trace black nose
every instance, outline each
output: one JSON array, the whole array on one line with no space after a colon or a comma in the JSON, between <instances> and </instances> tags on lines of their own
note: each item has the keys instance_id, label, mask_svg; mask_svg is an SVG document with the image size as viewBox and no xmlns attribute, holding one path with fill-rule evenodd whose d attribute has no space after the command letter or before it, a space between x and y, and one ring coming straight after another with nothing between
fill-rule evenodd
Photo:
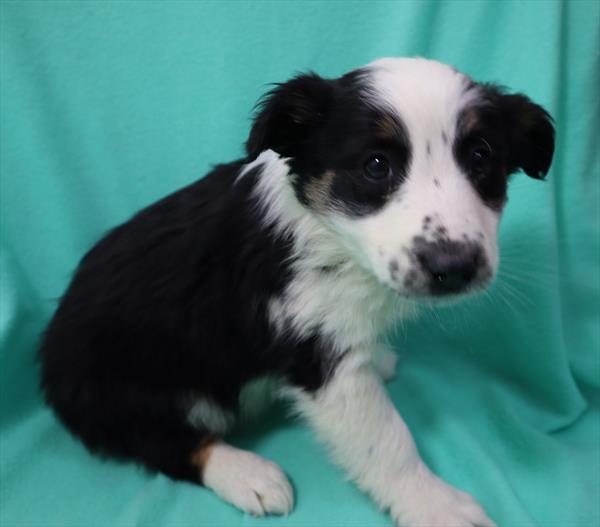
<instances>
[{"instance_id":1,"label":"black nose","mask_svg":"<svg viewBox=\"0 0 600 527\"><path fill-rule=\"evenodd\" d=\"M474 279L481 264L482 256L481 246L474 244L449 241L443 242L428 242L420 246L415 253L423 269L429 278L431 292L435 294L442 294L455 293L465 289Z\"/></svg>"}]
</instances>

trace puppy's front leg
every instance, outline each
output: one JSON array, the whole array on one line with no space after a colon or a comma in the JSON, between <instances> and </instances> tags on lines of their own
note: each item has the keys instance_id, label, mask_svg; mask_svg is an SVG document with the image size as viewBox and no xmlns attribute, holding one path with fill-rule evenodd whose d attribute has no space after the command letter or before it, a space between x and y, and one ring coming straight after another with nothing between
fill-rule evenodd
<instances>
[{"instance_id":1,"label":"puppy's front leg","mask_svg":"<svg viewBox=\"0 0 600 527\"><path fill-rule=\"evenodd\" d=\"M349 353L342 360L331 379L314 394L293 390L299 409L329 448L335 461L347 471L350 477L382 507L389 510L396 523L403 527L475 527L491 527L495 525L471 496L447 484L430 472L421 459L408 428L390 401L379 379L364 356L358 353Z\"/></svg>"}]
</instances>

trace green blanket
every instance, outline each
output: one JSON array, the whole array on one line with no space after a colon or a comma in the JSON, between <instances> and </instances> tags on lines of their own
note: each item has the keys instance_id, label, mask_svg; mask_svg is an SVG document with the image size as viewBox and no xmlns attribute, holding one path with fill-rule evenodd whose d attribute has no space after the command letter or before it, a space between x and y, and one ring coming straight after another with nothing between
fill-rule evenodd
<instances>
[{"instance_id":1,"label":"green blanket","mask_svg":"<svg viewBox=\"0 0 600 527\"><path fill-rule=\"evenodd\" d=\"M402 360L389 392L413 431L424 458L440 476L475 495L501 527L592 527L600 525L600 261L599 72L600 4L596 1L330 2L162 2L140 1L1 2L1 200L0 351L1 466L0 523L1 527L282 525L304 527L370 527L391 525L391 521L334 468L309 431L279 407L266 422L231 439L281 464L295 486L297 504L290 517L259 519L245 516L200 487L176 482L129 465L96 459L66 433L43 404L37 386L36 343L82 253L107 230L143 206L203 175L211 164L239 157L248 129L252 106L270 82L285 80L298 71L310 69L333 77L380 56L421 55L447 62L480 80L495 80L525 93L552 112L557 126L557 153L547 182L534 181L521 174L514 177L501 230L502 263L500 276L488 294L453 308L430 313L398 330L393 338Z\"/></svg>"}]
</instances>

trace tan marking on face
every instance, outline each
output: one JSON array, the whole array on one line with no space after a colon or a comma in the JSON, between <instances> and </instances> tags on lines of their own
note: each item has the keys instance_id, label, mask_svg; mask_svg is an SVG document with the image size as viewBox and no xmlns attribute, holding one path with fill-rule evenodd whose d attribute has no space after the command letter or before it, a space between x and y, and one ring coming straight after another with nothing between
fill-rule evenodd
<instances>
[{"instance_id":1,"label":"tan marking on face","mask_svg":"<svg viewBox=\"0 0 600 527\"><path fill-rule=\"evenodd\" d=\"M460 116L460 124L464 131L463 133L465 134L473 130L477 125L479 121L477 109L475 108L470 108L463 111Z\"/></svg>"},{"instance_id":2,"label":"tan marking on face","mask_svg":"<svg viewBox=\"0 0 600 527\"><path fill-rule=\"evenodd\" d=\"M376 120L375 125L375 135L381 139L388 140L392 140L396 139L401 135L401 131L398 125L394 119L389 116L385 116L385 115Z\"/></svg>"},{"instance_id":3,"label":"tan marking on face","mask_svg":"<svg viewBox=\"0 0 600 527\"><path fill-rule=\"evenodd\" d=\"M330 191L335 175L334 171L326 171L320 178L316 178L310 181L307 185L305 192L307 199L315 210L321 212L325 211L330 200Z\"/></svg>"}]
</instances>

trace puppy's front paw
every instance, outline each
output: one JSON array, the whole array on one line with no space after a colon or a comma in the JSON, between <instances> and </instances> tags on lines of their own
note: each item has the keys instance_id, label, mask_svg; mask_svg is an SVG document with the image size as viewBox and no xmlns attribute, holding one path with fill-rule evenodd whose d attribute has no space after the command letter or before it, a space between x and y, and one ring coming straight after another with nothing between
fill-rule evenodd
<instances>
[{"instance_id":1,"label":"puppy's front paw","mask_svg":"<svg viewBox=\"0 0 600 527\"><path fill-rule=\"evenodd\" d=\"M495 523L489 518L483 508L470 495L451 486L435 476L424 466L416 471L414 475L407 480L402 481L402 496L397 503L392 505L391 513L399 527L496 527Z\"/></svg>"},{"instance_id":2,"label":"puppy's front paw","mask_svg":"<svg viewBox=\"0 0 600 527\"><path fill-rule=\"evenodd\" d=\"M287 515L293 509L293 490L286 476L276 464L252 453L234 448L223 444L214 449L204 469L203 480L204 484L225 500L242 510L256 516L263 516L268 514Z\"/></svg>"}]
</instances>

